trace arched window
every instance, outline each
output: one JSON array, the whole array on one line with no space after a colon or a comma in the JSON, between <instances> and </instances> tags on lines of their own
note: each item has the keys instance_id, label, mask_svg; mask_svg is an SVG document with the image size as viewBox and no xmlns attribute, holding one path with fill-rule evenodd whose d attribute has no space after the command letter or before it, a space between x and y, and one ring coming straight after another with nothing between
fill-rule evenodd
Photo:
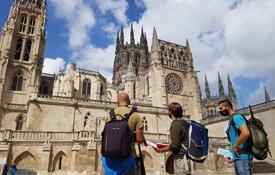
<instances>
[{"instance_id":1,"label":"arched window","mask_svg":"<svg viewBox=\"0 0 275 175\"><path fill-rule=\"evenodd\" d=\"M22 91L23 81L23 72L20 70L18 70L15 74L13 78L12 83L11 90L16 91Z\"/></svg>"},{"instance_id":2,"label":"arched window","mask_svg":"<svg viewBox=\"0 0 275 175\"><path fill-rule=\"evenodd\" d=\"M46 83L42 83L40 86L40 93L43 94L48 94L49 92L48 84Z\"/></svg>"},{"instance_id":3,"label":"arched window","mask_svg":"<svg viewBox=\"0 0 275 175\"><path fill-rule=\"evenodd\" d=\"M136 96L136 83L134 81L133 88L133 97L135 100Z\"/></svg>"},{"instance_id":4,"label":"arched window","mask_svg":"<svg viewBox=\"0 0 275 175\"><path fill-rule=\"evenodd\" d=\"M148 122L144 116L142 121L143 125L143 129L144 131L148 131Z\"/></svg>"},{"instance_id":5,"label":"arched window","mask_svg":"<svg viewBox=\"0 0 275 175\"><path fill-rule=\"evenodd\" d=\"M23 118L24 117L21 116L17 117L16 122L16 126L15 130L17 131L22 130L23 124Z\"/></svg>"},{"instance_id":6,"label":"arched window","mask_svg":"<svg viewBox=\"0 0 275 175\"><path fill-rule=\"evenodd\" d=\"M149 76L147 76L146 81L146 86L147 90L146 88L147 95L149 95L149 90L150 86L149 81Z\"/></svg>"},{"instance_id":7,"label":"arched window","mask_svg":"<svg viewBox=\"0 0 275 175\"><path fill-rule=\"evenodd\" d=\"M22 49L23 39L22 38L18 38L15 52L15 56L14 59L16 60L20 60L21 53Z\"/></svg>"},{"instance_id":8,"label":"arched window","mask_svg":"<svg viewBox=\"0 0 275 175\"><path fill-rule=\"evenodd\" d=\"M210 108L210 115L214 115L212 108L211 110Z\"/></svg>"},{"instance_id":9,"label":"arched window","mask_svg":"<svg viewBox=\"0 0 275 175\"><path fill-rule=\"evenodd\" d=\"M88 121L90 116L90 112L87 112L87 113L84 118L84 128L88 125Z\"/></svg>"},{"instance_id":10,"label":"arched window","mask_svg":"<svg viewBox=\"0 0 275 175\"><path fill-rule=\"evenodd\" d=\"M29 29L28 34L34 34L35 28L35 24L36 20L35 17L31 17L29 21Z\"/></svg>"},{"instance_id":11,"label":"arched window","mask_svg":"<svg viewBox=\"0 0 275 175\"><path fill-rule=\"evenodd\" d=\"M84 121L84 129L87 125L88 121L88 116L85 116Z\"/></svg>"},{"instance_id":12,"label":"arched window","mask_svg":"<svg viewBox=\"0 0 275 175\"><path fill-rule=\"evenodd\" d=\"M83 83L82 92L83 95L90 95L91 93L91 83L90 79L84 79Z\"/></svg>"},{"instance_id":13,"label":"arched window","mask_svg":"<svg viewBox=\"0 0 275 175\"><path fill-rule=\"evenodd\" d=\"M24 61L29 61L31 50L32 42L29 38L29 40L27 40L25 51L24 57Z\"/></svg>"},{"instance_id":14,"label":"arched window","mask_svg":"<svg viewBox=\"0 0 275 175\"><path fill-rule=\"evenodd\" d=\"M62 168L62 156L60 156L58 165L58 169L61 170Z\"/></svg>"},{"instance_id":15,"label":"arched window","mask_svg":"<svg viewBox=\"0 0 275 175\"><path fill-rule=\"evenodd\" d=\"M67 156L65 154L63 151L60 151L55 157L53 161L53 165L52 169L53 173L54 171L58 171L63 170L61 171L67 170L66 161Z\"/></svg>"},{"instance_id":16,"label":"arched window","mask_svg":"<svg viewBox=\"0 0 275 175\"><path fill-rule=\"evenodd\" d=\"M27 15L25 14L24 13L21 17L20 25L20 29L19 32L21 33L25 33L27 22Z\"/></svg>"},{"instance_id":17,"label":"arched window","mask_svg":"<svg viewBox=\"0 0 275 175\"><path fill-rule=\"evenodd\" d=\"M102 82L100 85L100 94L101 96L104 95L104 86Z\"/></svg>"}]
</instances>

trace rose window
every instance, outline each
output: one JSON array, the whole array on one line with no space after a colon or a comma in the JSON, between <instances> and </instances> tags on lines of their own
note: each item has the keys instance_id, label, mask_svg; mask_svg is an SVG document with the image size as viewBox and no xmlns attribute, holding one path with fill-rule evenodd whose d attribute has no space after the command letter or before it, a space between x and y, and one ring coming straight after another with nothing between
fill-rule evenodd
<instances>
[{"instance_id":1,"label":"rose window","mask_svg":"<svg viewBox=\"0 0 275 175\"><path fill-rule=\"evenodd\" d=\"M166 78L166 82L167 92L173 94L178 94L182 91L183 87L182 80L180 76L174 73L170 73L172 74L168 74Z\"/></svg>"}]
</instances>

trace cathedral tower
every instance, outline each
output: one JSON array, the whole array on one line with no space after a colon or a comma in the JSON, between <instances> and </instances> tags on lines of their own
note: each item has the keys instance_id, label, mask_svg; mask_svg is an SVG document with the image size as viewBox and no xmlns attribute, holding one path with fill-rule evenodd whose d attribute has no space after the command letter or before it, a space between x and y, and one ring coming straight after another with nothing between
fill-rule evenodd
<instances>
[{"instance_id":1,"label":"cathedral tower","mask_svg":"<svg viewBox=\"0 0 275 175\"><path fill-rule=\"evenodd\" d=\"M193 64L193 59L191 50L187 39L185 46L178 44L159 39L155 27L153 33L151 49L150 66L149 76L151 85L150 84L151 96L153 106L165 107L172 102L177 102L181 104L185 110L184 114L192 119L197 120L201 120L200 94L201 94L196 71L195 70Z\"/></svg>"},{"instance_id":2,"label":"cathedral tower","mask_svg":"<svg viewBox=\"0 0 275 175\"><path fill-rule=\"evenodd\" d=\"M144 77L145 71L148 67L148 56L149 58L146 36L142 28L142 32L140 38L140 42L136 43L134 33L133 26L131 23L130 38L130 43L124 43L124 33L123 26L121 26L121 30L117 33L116 50L113 71L113 85L118 86L120 90L124 90L129 91L130 97L131 99L135 99L135 98L140 96L144 92L138 91L137 93L136 89L144 89L142 84L137 83Z\"/></svg>"},{"instance_id":3,"label":"cathedral tower","mask_svg":"<svg viewBox=\"0 0 275 175\"><path fill-rule=\"evenodd\" d=\"M46 16L46 0L14 0L7 20L2 30L2 34L0 40L0 101L1 107L9 105L7 104L20 105L26 105L28 100L35 98L38 93L40 83L40 79L43 66L43 58L46 38L45 34Z\"/></svg>"}]
</instances>

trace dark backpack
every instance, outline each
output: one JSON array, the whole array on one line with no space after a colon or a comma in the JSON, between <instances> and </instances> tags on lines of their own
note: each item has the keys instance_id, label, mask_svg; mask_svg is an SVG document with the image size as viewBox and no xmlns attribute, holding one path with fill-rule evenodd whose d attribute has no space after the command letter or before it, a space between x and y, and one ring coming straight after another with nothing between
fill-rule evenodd
<instances>
[{"instance_id":1,"label":"dark backpack","mask_svg":"<svg viewBox=\"0 0 275 175\"><path fill-rule=\"evenodd\" d=\"M104 157L119 159L122 159L128 157L131 151L131 143L133 140L133 133L130 129L128 124L128 120L132 113L137 112L137 109L133 107L130 112L122 116L118 114L115 114L114 109L110 110L110 116L111 120L105 124L102 134L101 152ZM121 120L117 120L116 116L120 116L122 118Z\"/></svg>"},{"instance_id":2,"label":"dark backpack","mask_svg":"<svg viewBox=\"0 0 275 175\"><path fill-rule=\"evenodd\" d=\"M208 129L204 126L203 125L192 120L188 121L186 121L184 120L186 124L183 124L188 127L188 144L186 148L186 146L182 144L186 152L188 158L189 158L193 161L199 163L203 163L206 159L208 155L208 150L209 144L208 146L209 141L208 134Z\"/></svg>"},{"instance_id":3,"label":"dark backpack","mask_svg":"<svg viewBox=\"0 0 275 175\"><path fill-rule=\"evenodd\" d=\"M259 160L263 160L267 158L268 152L271 157L271 151L270 153L268 141L267 134L264 129L263 124L261 120L254 117L253 113L250 106L249 105L251 117L248 121L246 118L246 117L241 114L238 115L241 115L243 117L249 130L250 134L249 138L248 138L247 142L249 146L249 150L246 150L252 153L255 158ZM232 119L229 125L229 126L232 125L239 133L239 130L237 129L233 119ZM226 133L230 142L229 132L229 128Z\"/></svg>"}]
</instances>

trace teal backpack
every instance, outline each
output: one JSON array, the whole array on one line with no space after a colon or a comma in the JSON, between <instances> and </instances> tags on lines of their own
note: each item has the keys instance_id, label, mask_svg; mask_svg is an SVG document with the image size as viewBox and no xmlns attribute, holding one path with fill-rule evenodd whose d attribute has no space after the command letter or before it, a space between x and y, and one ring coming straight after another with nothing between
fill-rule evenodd
<instances>
[{"instance_id":1,"label":"teal backpack","mask_svg":"<svg viewBox=\"0 0 275 175\"><path fill-rule=\"evenodd\" d=\"M269 152L270 157L272 157L271 154L269 147L267 133L265 132L263 122L259 119L255 118L251 108L251 106L249 106L251 117L248 121L242 114L240 114L246 122L248 128L250 132L250 135L247 141L250 146L251 146L249 152L250 150L253 154L254 158L255 158L258 160L263 160L267 158ZM231 125L237 130L239 129L237 129L233 120L232 119L230 125ZM229 140L230 142L228 131L226 132Z\"/></svg>"}]
</instances>

